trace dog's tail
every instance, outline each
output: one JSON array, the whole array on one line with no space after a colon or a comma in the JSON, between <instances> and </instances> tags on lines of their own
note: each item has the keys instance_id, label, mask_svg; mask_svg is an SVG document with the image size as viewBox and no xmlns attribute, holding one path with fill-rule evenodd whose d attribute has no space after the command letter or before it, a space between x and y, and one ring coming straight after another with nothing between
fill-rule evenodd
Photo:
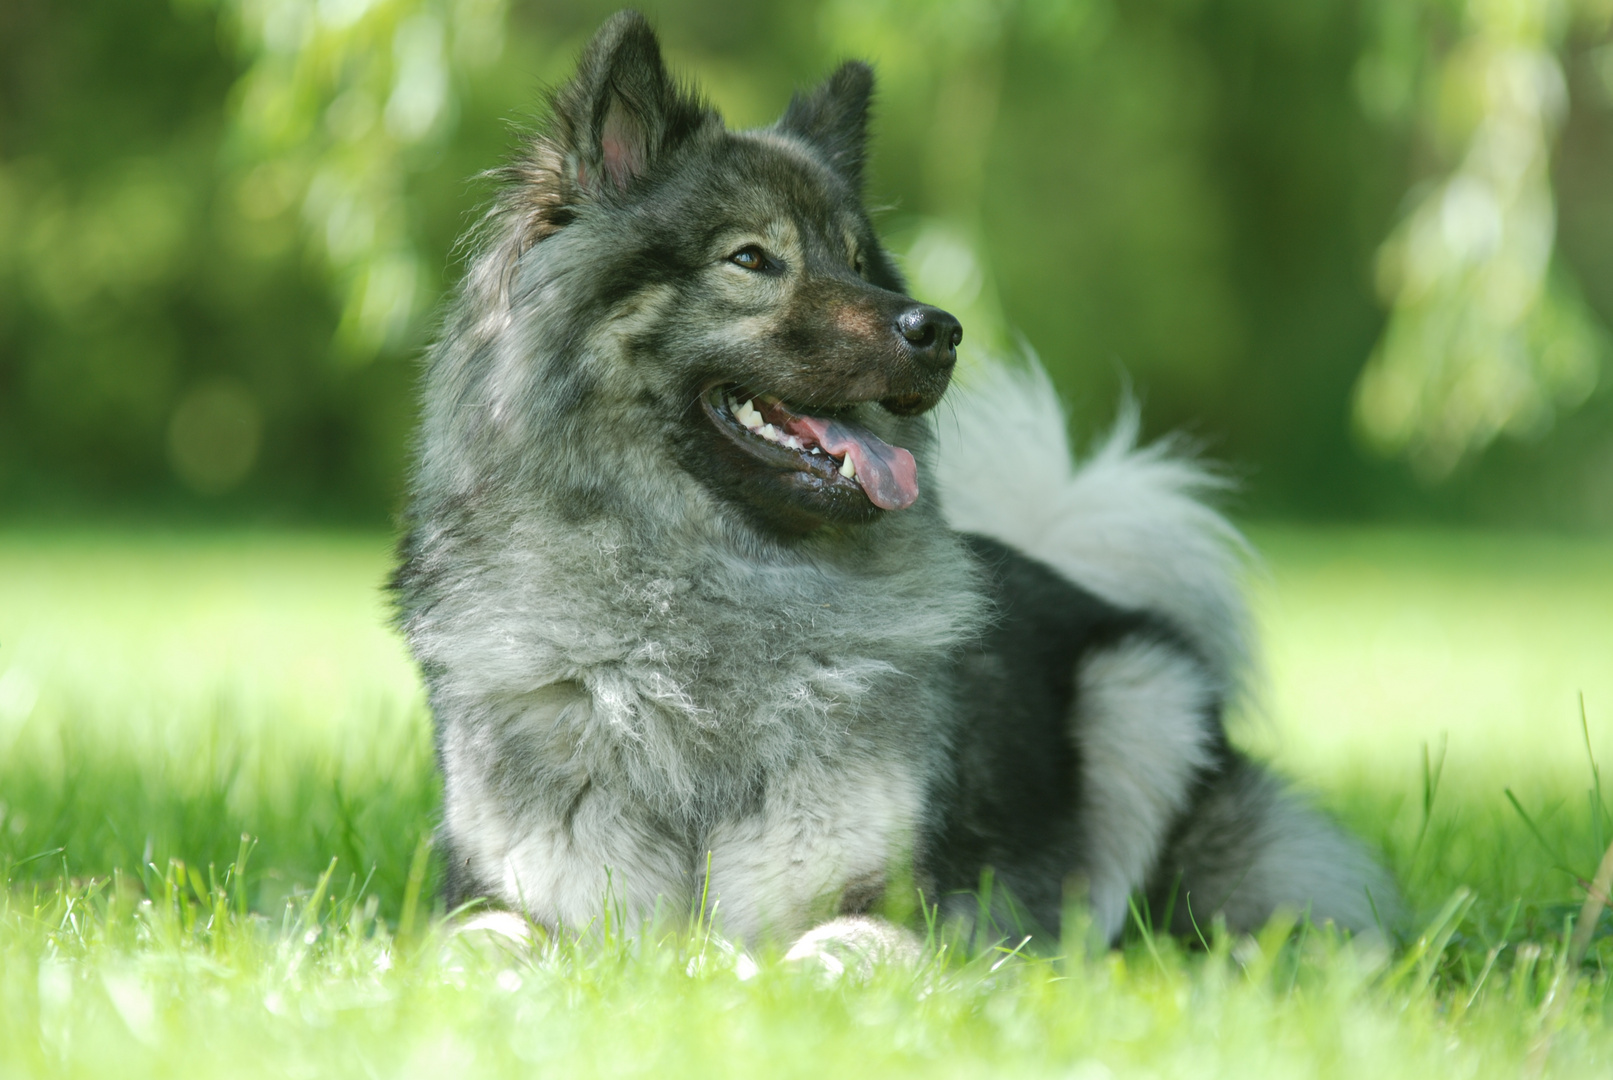
<instances>
[{"instance_id":1,"label":"dog's tail","mask_svg":"<svg viewBox=\"0 0 1613 1080\"><path fill-rule=\"evenodd\" d=\"M936 415L939 446L937 473L945 516L953 528L988 535L1036 558L1112 604L1156 611L1176 624L1223 680L1223 692L1230 696L1248 689L1254 674L1249 618L1240 585L1250 559L1249 548L1237 530L1203 499L1227 487L1229 482L1194 460L1172 439L1138 447L1138 406L1127 396L1113 429L1081 461L1072 456L1063 409L1045 370L1032 357L1025 366L991 365L956 387Z\"/></svg>"}]
</instances>

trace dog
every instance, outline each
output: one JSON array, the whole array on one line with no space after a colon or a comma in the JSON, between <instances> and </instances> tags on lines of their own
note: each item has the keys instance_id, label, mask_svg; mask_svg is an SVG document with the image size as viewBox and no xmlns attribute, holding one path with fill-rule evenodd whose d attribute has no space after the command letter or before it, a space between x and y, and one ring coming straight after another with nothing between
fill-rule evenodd
<instances>
[{"instance_id":1,"label":"dog","mask_svg":"<svg viewBox=\"0 0 1613 1080\"><path fill-rule=\"evenodd\" d=\"M1213 476L1167 447L1136 448L1134 412L1081 467L1073 467L1058 399L1035 364L989 370L934 411L951 385L963 328L951 314L913 299L863 207L862 181L873 73L849 61L765 129L731 132L712 108L670 76L648 22L622 11L584 49L574 78L552 94L550 122L506 169L426 367L417 460L395 588L400 622L429 691L445 794L439 841L448 906L479 899L553 929L584 929L608 908L629 928L700 908L736 941L802 941L791 954L901 936L882 916L918 896L944 919L980 919L1056 942L1067 907L1083 901L1099 942L1118 942L1134 909L1163 930L1256 929L1279 908L1364 931L1393 903L1393 885L1360 845L1229 743L1222 718L1248 671L1249 627L1238 586L1241 540L1202 500Z\"/></svg>"}]
</instances>

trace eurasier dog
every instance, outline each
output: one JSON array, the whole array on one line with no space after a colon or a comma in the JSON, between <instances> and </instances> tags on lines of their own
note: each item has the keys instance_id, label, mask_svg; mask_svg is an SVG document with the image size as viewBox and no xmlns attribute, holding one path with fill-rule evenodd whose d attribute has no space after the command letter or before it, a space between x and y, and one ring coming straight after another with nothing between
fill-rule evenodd
<instances>
[{"instance_id":1,"label":"eurasier dog","mask_svg":"<svg viewBox=\"0 0 1613 1080\"><path fill-rule=\"evenodd\" d=\"M983 878L993 881L989 917L1055 935L1067 902L1085 898L1098 937L1114 941L1134 901L1169 929L1257 927L1278 907L1359 930L1373 924L1393 888L1356 844L1227 743L1222 705L1236 693L1246 650L1236 534L1195 498L1207 476L1158 448L1134 450L1131 422L1080 468L1071 467L1060 409L1039 369L997 369L931 419L949 384L962 331L955 317L913 299L874 231L860 195L872 72L849 62L767 128L738 132L668 75L649 25L624 11L587 46L574 79L553 95L551 124L510 168L425 375L423 427L397 589L403 626L429 687L446 790L441 838L450 904L481 896L550 927L583 928L610 904L632 923L706 903L721 929L740 940L891 941L901 936L874 916L887 889L918 890L948 918L977 912Z\"/></svg>"}]
</instances>

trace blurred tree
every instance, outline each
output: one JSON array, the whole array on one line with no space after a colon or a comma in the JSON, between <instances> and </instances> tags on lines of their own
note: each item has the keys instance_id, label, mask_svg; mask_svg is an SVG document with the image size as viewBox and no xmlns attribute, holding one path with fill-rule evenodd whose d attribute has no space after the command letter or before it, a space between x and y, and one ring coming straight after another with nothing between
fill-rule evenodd
<instances>
[{"instance_id":1,"label":"blurred tree","mask_svg":"<svg viewBox=\"0 0 1613 1080\"><path fill-rule=\"evenodd\" d=\"M1570 274L1554 256L1556 214L1550 174L1552 145L1567 108L1567 86L1557 54L1576 11L1606 24L1606 5L1546 0L1471 0L1452 13L1448 4L1381 3L1379 39L1358 66L1358 88L1365 105L1388 118L1409 121L1445 171L1418 186L1410 209L1379 253L1379 288L1392 313L1389 325L1357 384L1355 415L1370 444L1385 452L1407 454L1422 476L1439 479L1502 432L1540 433L1551 425L1554 408L1575 409L1594 388L1608 352L1604 334L1582 302ZM1455 13L1453 43L1444 50L1418 49L1415 24Z\"/></svg>"},{"instance_id":2,"label":"blurred tree","mask_svg":"<svg viewBox=\"0 0 1613 1080\"><path fill-rule=\"evenodd\" d=\"M243 172L237 182L246 213L268 218L299 204L313 244L331 268L343 311L336 335L341 355L362 359L408 343L422 313L435 301L434 274L425 264L419 242L421 206L411 204L406 183L409 174L429 168L456 127L464 80L497 59L503 47L505 0L220 0L246 68L231 96L231 149Z\"/></svg>"},{"instance_id":3,"label":"blurred tree","mask_svg":"<svg viewBox=\"0 0 1613 1080\"><path fill-rule=\"evenodd\" d=\"M670 0L647 4L674 64L703 85L734 124L768 123L795 87L851 54L874 59L881 75L870 195L921 296L959 311L970 351L1038 349L1087 430L1107 417L1123 380L1139 387L1154 431L1185 425L1250 475L1249 506L1264 512L1335 515L1433 513L1498 520L1613 521L1613 416L1601 328L1613 310L1613 77L1606 0L832 0L793 5ZM498 163L613 3L482 0L110 0L74 13L40 0L0 5L0 505L150 505L373 518L397 498L410 418L410 364L453 273L449 252L487 192L465 180ZM1476 455L1499 432L1522 438Z\"/></svg>"}]
</instances>

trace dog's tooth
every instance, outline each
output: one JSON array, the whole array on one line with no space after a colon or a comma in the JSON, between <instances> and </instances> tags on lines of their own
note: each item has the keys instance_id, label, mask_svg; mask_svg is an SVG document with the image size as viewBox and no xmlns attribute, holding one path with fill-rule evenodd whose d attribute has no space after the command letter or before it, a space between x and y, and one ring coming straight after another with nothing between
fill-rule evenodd
<instances>
[{"instance_id":1,"label":"dog's tooth","mask_svg":"<svg viewBox=\"0 0 1613 1080\"><path fill-rule=\"evenodd\" d=\"M792 435L785 435L782 441L784 445L794 450L799 451L803 449L803 445L798 438Z\"/></svg>"},{"instance_id":2,"label":"dog's tooth","mask_svg":"<svg viewBox=\"0 0 1613 1080\"><path fill-rule=\"evenodd\" d=\"M855 464L849 452L844 458L839 470L841 475L848 478L854 478L856 474Z\"/></svg>"},{"instance_id":3,"label":"dog's tooth","mask_svg":"<svg viewBox=\"0 0 1613 1080\"><path fill-rule=\"evenodd\" d=\"M780 435L777 429L770 422L762 426L758 432L763 438L776 443L780 441Z\"/></svg>"}]
</instances>

